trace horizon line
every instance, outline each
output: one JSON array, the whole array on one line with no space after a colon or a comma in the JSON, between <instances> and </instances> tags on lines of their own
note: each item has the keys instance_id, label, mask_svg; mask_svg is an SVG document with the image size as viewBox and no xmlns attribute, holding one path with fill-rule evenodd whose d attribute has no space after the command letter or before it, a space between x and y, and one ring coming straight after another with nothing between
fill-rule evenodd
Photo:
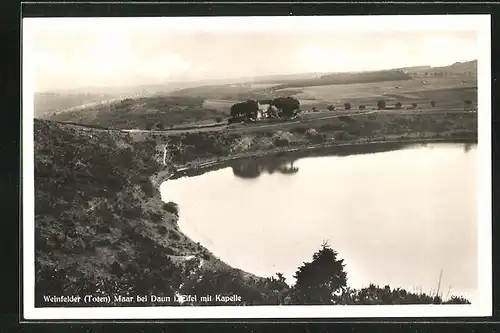
<instances>
[{"instance_id":1,"label":"horizon line","mask_svg":"<svg viewBox=\"0 0 500 333\"><path fill-rule=\"evenodd\" d=\"M201 79L190 79L186 80L178 79L154 83L148 83L136 85L118 86L113 85L103 86L97 86L79 87L64 89L50 89L33 91L35 94L60 93L75 93L75 91L84 90L107 89L130 89L151 86L167 85L171 84L186 83L200 83L212 81L224 81L235 80L235 81L227 84L242 84L251 83L252 80L257 81L261 78L264 79L268 76L281 76L294 75L317 74L327 75L332 74L363 73L386 71L394 71L407 68L424 67L435 68L448 67L458 63L465 63L478 61L477 57L473 59L453 62L446 65L414 65L398 67L373 69L339 71L332 72L330 71L319 71L299 72L287 73L263 74L255 76L235 77L228 77ZM199 86L203 86L218 85L207 83ZM237 82L239 81L236 80L246 80Z\"/></svg>"}]
</instances>

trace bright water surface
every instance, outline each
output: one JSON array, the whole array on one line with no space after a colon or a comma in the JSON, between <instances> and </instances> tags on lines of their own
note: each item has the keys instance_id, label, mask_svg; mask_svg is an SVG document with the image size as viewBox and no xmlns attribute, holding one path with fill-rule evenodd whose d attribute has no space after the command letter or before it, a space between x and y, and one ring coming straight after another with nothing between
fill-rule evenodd
<instances>
[{"instance_id":1,"label":"bright water surface","mask_svg":"<svg viewBox=\"0 0 500 333\"><path fill-rule=\"evenodd\" d=\"M451 286L451 294L467 296L473 303L476 288L477 260L476 173L477 169L476 146L457 144L431 144L411 146L392 151L341 156L309 157L294 160L288 157L275 157L234 163L233 167L227 167L197 176L170 180L162 184L162 199L180 204L180 228L185 234L209 249L222 260L234 267L262 276L269 276L282 271L291 284L297 267L306 261L311 261L313 252L317 251L325 239L345 261L349 286L357 288L367 286L370 282L429 293L431 289L437 289L440 271L442 275L440 291L445 299Z\"/></svg>"}]
</instances>

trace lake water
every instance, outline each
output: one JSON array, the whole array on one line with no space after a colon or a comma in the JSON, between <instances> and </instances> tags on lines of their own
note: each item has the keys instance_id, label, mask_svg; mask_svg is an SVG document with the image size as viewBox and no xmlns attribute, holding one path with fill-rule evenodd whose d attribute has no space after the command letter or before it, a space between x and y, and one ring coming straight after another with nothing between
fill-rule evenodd
<instances>
[{"instance_id":1,"label":"lake water","mask_svg":"<svg viewBox=\"0 0 500 333\"><path fill-rule=\"evenodd\" d=\"M185 177L167 181L161 186L162 200L178 202L180 210L179 228L188 236L206 247L229 265L260 276L269 276L282 271L290 283L294 282L293 275L299 266L312 259L312 255L325 240L344 259L349 286L357 288L367 286L371 283L426 292L437 289L441 270L442 274L440 291L445 299L450 289L452 294L466 296L473 302L475 296L477 268L476 146L468 144L430 144L411 146L391 151L337 156L336 155L295 158L285 156L239 161L230 166L193 177Z\"/></svg>"}]
</instances>

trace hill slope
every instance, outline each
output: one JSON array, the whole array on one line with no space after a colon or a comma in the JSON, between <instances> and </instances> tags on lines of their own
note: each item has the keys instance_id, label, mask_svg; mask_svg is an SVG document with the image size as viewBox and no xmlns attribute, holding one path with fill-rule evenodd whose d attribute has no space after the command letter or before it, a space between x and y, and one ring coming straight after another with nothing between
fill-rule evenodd
<instances>
[{"instance_id":1,"label":"hill slope","mask_svg":"<svg viewBox=\"0 0 500 333\"><path fill-rule=\"evenodd\" d=\"M255 283L265 280L229 267L218 260L206 249L190 240L180 232L177 226L177 213L174 204L164 205L156 188L148 177L165 168L160 162L162 155L154 141L135 141L128 135L115 131L84 130L71 126L35 119L35 207L36 285L35 290L37 306L51 306L43 302L43 295L73 295L148 294L155 293L167 296L179 291L183 282L192 288L201 288L199 292L239 293L246 296L248 302L263 301L263 287L256 288ZM219 276L222 284L228 279L232 282L222 286L213 286L212 290L199 287L215 274Z\"/></svg>"}]
</instances>

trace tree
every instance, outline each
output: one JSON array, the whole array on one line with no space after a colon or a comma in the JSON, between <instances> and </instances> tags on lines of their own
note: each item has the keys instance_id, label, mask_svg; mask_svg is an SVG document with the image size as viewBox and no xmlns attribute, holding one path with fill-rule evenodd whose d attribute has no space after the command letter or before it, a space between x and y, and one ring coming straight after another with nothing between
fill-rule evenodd
<instances>
[{"instance_id":1,"label":"tree","mask_svg":"<svg viewBox=\"0 0 500 333\"><path fill-rule=\"evenodd\" d=\"M360 105L359 108L359 110L364 110L365 109L365 105Z\"/></svg>"},{"instance_id":2,"label":"tree","mask_svg":"<svg viewBox=\"0 0 500 333\"><path fill-rule=\"evenodd\" d=\"M152 122L148 122L146 125L145 129L147 130L151 130L153 128L154 124Z\"/></svg>"},{"instance_id":3,"label":"tree","mask_svg":"<svg viewBox=\"0 0 500 333\"><path fill-rule=\"evenodd\" d=\"M413 103L411 104L413 109L417 108L417 103Z\"/></svg>"},{"instance_id":4,"label":"tree","mask_svg":"<svg viewBox=\"0 0 500 333\"><path fill-rule=\"evenodd\" d=\"M403 106L402 105L400 102L397 102L395 105L396 108L399 109Z\"/></svg>"},{"instance_id":5,"label":"tree","mask_svg":"<svg viewBox=\"0 0 500 333\"><path fill-rule=\"evenodd\" d=\"M252 119L256 119L258 114L259 106L258 102L254 100L247 100L249 101L237 103L231 106L231 110L230 111L232 118L239 118Z\"/></svg>"},{"instance_id":6,"label":"tree","mask_svg":"<svg viewBox=\"0 0 500 333\"><path fill-rule=\"evenodd\" d=\"M436 106L436 102L432 100L433 101L430 101L431 106L434 107Z\"/></svg>"},{"instance_id":7,"label":"tree","mask_svg":"<svg viewBox=\"0 0 500 333\"><path fill-rule=\"evenodd\" d=\"M347 103L344 104L344 109L346 110L350 110L351 108L351 104L347 102Z\"/></svg>"},{"instance_id":8,"label":"tree","mask_svg":"<svg viewBox=\"0 0 500 333\"><path fill-rule=\"evenodd\" d=\"M297 114L299 112L300 108L300 104L299 100L293 97L281 97L274 99L270 104L276 107L278 111L278 115L281 117L287 118L291 118Z\"/></svg>"},{"instance_id":9,"label":"tree","mask_svg":"<svg viewBox=\"0 0 500 333\"><path fill-rule=\"evenodd\" d=\"M217 123L218 123L222 122L222 118L220 117L216 117L215 119Z\"/></svg>"},{"instance_id":10,"label":"tree","mask_svg":"<svg viewBox=\"0 0 500 333\"><path fill-rule=\"evenodd\" d=\"M464 109L467 113L468 112L471 110L472 102L471 100L465 100L464 103Z\"/></svg>"},{"instance_id":11,"label":"tree","mask_svg":"<svg viewBox=\"0 0 500 333\"><path fill-rule=\"evenodd\" d=\"M338 253L331 248L326 242L319 251L314 253L312 262L305 263L299 268L294 276L297 280L294 288L293 295L294 303L307 304L332 304L332 298L334 293L345 288L347 284L347 275L344 269L344 261L337 258Z\"/></svg>"},{"instance_id":12,"label":"tree","mask_svg":"<svg viewBox=\"0 0 500 333\"><path fill-rule=\"evenodd\" d=\"M156 125L156 129L161 130L165 129L164 128L164 125L161 123L157 123Z\"/></svg>"},{"instance_id":13,"label":"tree","mask_svg":"<svg viewBox=\"0 0 500 333\"><path fill-rule=\"evenodd\" d=\"M377 106L379 110L384 109L385 109L386 105L386 104L385 100L380 100L377 102Z\"/></svg>"},{"instance_id":14,"label":"tree","mask_svg":"<svg viewBox=\"0 0 500 333\"><path fill-rule=\"evenodd\" d=\"M313 107L312 110L312 112L317 112L317 111L316 107Z\"/></svg>"},{"instance_id":15,"label":"tree","mask_svg":"<svg viewBox=\"0 0 500 333\"><path fill-rule=\"evenodd\" d=\"M334 111L335 109L336 108L332 105L328 105L327 109L330 111Z\"/></svg>"}]
</instances>

